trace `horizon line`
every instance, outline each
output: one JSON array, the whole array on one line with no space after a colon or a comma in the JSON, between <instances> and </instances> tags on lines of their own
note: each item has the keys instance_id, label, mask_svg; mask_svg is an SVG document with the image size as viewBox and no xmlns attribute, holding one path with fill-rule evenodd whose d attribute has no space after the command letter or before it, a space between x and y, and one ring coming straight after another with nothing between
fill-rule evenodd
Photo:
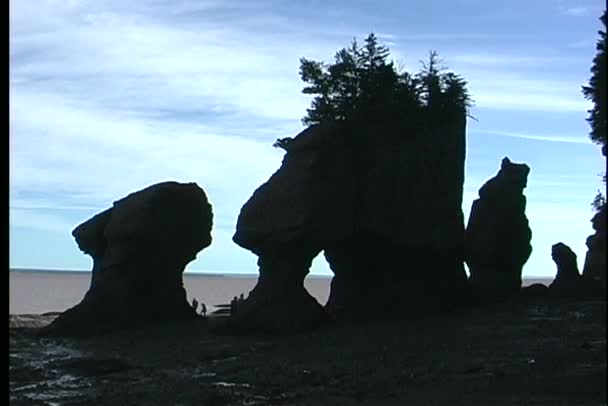
<instances>
[{"instance_id":1,"label":"horizon line","mask_svg":"<svg viewBox=\"0 0 608 406\"><path fill-rule=\"evenodd\" d=\"M39 268L9 267L9 272L54 273L52 272L75 273L91 273L91 270L77 269ZM253 273L241 272L221 272L199 271L184 271L182 275L193 276L206 276L223 277L246 276L259 276L258 272ZM526 280L553 280L555 277L548 276L536 275L526 276L522 275L522 278ZM310 273L306 276L315 277L325 277L329 278L335 276L332 274L312 274Z\"/></svg>"},{"instance_id":2,"label":"horizon line","mask_svg":"<svg viewBox=\"0 0 608 406\"><path fill-rule=\"evenodd\" d=\"M10 267L9 266L9 272L51 273L91 273L93 270L79 269L75 269L41 268ZM183 275L192 276L207 276L220 277L227 276L225 277L242 276L259 276L259 272L226 272L191 270L183 271ZM332 277L334 274L309 274L306 276L317 277Z\"/></svg>"}]
</instances>

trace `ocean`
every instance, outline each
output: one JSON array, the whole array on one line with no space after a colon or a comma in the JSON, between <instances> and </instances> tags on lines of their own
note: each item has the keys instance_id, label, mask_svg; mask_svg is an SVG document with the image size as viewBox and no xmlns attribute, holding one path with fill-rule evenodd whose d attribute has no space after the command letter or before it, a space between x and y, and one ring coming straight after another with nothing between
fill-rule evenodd
<instances>
[{"instance_id":1,"label":"ocean","mask_svg":"<svg viewBox=\"0 0 608 406\"><path fill-rule=\"evenodd\" d=\"M9 314L41 314L49 312L62 312L75 305L81 301L89 287L91 276L90 271L74 271L11 269L9 273ZM184 273L184 283L189 302L195 297L199 303L205 303L209 311L213 311L217 305L229 303L234 296L247 295L257 282L258 275L230 274L219 275L215 274L206 274ZM322 305L327 301L331 277L309 275L305 280L305 287Z\"/></svg>"},{"instance_id":2,"label":"ocean","mask_svg":"<svg viewBox=\"0 0 608 406\"><path fill-rule=\"evenodd\" d=\"M90 271L74 271L11 269L9 273L9 314L41 314L49 312L62 312L75 305L81 301L89 287L91 276ZM184 282L189 302L195 297L199 303L205 303L209 311L213 311L217 305L229 303L234 296L246 295L255 286L258 276L254 274L226 274L220 275L214 274L184 273ZM309 275L305 280L305 286L310 294L316 298L321 304L325 304L329 295L331 276L325 276ZM552 280L540 278L526 278L523 284L542 283L548 285Z\"/></svg>"}]
</instances>

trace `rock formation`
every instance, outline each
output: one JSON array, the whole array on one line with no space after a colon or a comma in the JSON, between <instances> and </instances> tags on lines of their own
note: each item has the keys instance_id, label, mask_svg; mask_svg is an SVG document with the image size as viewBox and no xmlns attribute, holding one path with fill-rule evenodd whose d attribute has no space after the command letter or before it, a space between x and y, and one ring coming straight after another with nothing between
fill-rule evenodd
<instances>
[{"instance_id":1,"label":"rock formation","mask_svg":"<svg viewBox=\"0 0 608 406\"><path fill-rule=\"evenodd\" d=\"M552 246L552 257L557 266L557 271L556 276L549 287L549 294L553 296L561 297L576 296L583 294L583 288L580 274L578 268L576 254L566 245L560 242Z\"/></svg>"},{"instance_id":2,"label":"rock formation","mask_svg":"<svg viewBox=\"0 0 608 406\"><path fill-rule=\"evenodd\" d=\"M604 204L598 212L594 216L591 221L595 233L587 238L586 243L588 250L586 254L582 275L583 279L590 288L599 293L605 295L606 291L606 205Z\"/></svg>"},{"instance_id":3,"label":"rock formation","mask_svg":"<svg viewBox=\"0 0 608 406\"><path fill-rule=\"evenodd\" d=\"M464 222L461 208L465 150L465 115L456 120L450 120L414 134L396 134L387 128L372 125L355 128L340 124L311 126L290 141L281 167L266 183L260 186L242 208L233 241L259 256L260 275L258 283L242 306L246 312L235 315L236 324L281 331L308 328L323 323L327 317L325 311L304 289L303 281L315 256L323 250L334 274L330 295L326 308L330 314L379 317L386 315L418 315L438 308L445 308L465 300L467 288L463 259Z\"/></svg>"},{"instance_id":4,"label":"rock formation","mask_svg":"<svg viewBox=\"0 0 608 406\"><path fill-rule=\"evenodd\" d=\"M527 179L530 169L526 164L514 164L506 156L502 161L498 174L483 185L479 191L479 198L473 202L465 235L465 255L470 274L470 282L473 295L480 301L499 301L519 292L522 284L522 270L532 251L531 242L531 233L525 213L526 201L523 191L527 184Z\"/></svg>"},{"instance_id":5,"label":"rock formation","mask_svg":"<svg viewBox=\"0 0 608 406\"><path fill-rule=\"evenodd\" d=\"M73 235L81 250L93 258L93 269L90 287L80 303L61 314L43 333L58 335L85 335L114 330L154 321L196 318L196 313L187 301L182 279L182 274L187 264L196 258L197 253L211 244L212 211L204 191L194 183L163 182L143 189L115 202L112 207L96 215L73 230Z\"/></svg>"}]
</instances>

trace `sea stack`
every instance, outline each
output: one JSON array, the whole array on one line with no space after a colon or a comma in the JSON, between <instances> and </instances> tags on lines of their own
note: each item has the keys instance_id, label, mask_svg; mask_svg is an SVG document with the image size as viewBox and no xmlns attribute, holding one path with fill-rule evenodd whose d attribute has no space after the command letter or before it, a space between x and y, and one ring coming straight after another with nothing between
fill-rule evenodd
<instances>
[{"instance_id":1,"label":"sea stack","mask_svg":"<svg viewBox=\"0 0 608 406\"><path fill-rule=\"evenodd\" d=\"M130 327L152 322L196 318L196 313L187 301L182 275L186 265L193 260L200 251L211 244L212 210L204 191L194 183L163 182L143 189L115 202L112 207L98 214L76 227L72 233L80 249L94 260L90 287L80 303L64 312L44 330L43 334L60 335L91 335Z\"/></svg>"},{"instance_id":2,"label":"sea stack","mask_svg":"<svg viewBox=\"0 0 608 406\"><path fill-rule=\"evenodd\" d=\"M588 250L586 254L582 275L583 279L592 290L602 295L606 294L606 240L606 205L604 204L593 217L591 220L595 233L587 238L586 243Z\"/></svg>"},{"instance_id":3,"label":"sea stack","mask_svg":"<svg viewBox=\"0 0 608 406\"><path fill-rule=\"evenodd\" d=\"M577 256L568 246L560 242L552 246L552 258L556 264L557 268L556 276L549 287L549 294L554 297L565 297L578 296L583 294L583 286L577 263Z\"/></svg>"},{"instance_id":4,"label":"sea stack","mask_svg":"<svg viewBox=\"0 0 608 406\"><path fill-rule=\"evenodd\" d=\"M234 326L246 329L282 332L308 329L325 323L328 317L358 317L371 318L417 316L467 302L468 291L463 259L464 223L461 209L465 153L465 113L447 117L442 123L430 125L417 132L400 133L383 125L351 126L347 123L320 124L307 128L291 140L280 168L256 190L240 211L233 241L259 256L259 277L257 285L232 319ZM334 274L329 299L324 309L304 288L303 281L315 256L323 251Z\"/></svg>"},{"instance_id":5,"label":"sea stack","mask_svg":"<svg viewBox=\"0 0 608 406\"><path fill-rule=\"evenodd\" d=\"M465 234L466 248L466 262L469 268L472 293L476 300L483 302L504 300L520 291L522 283L522 271L533 250L530 244L532 233L525 213L526 205L526 198L523 192L526 186L530 168L525 164L512 163L507 156L502 161L500 169L496 176L487 181L479 190L479 198L473 202Z\"/></svg>"}]
</instances>

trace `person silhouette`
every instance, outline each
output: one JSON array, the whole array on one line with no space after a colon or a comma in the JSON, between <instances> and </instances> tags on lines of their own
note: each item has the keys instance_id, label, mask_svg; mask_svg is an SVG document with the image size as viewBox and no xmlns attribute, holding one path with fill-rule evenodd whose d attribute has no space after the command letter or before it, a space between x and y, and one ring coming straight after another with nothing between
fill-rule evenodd
<instances>
[{"instance_id":1,"label":"person silhouette","mask_svg":"<svg viewBox=\"0 0 608 406\"><path fill-rule=\"evenodd\" d=\"M205 304L203 303L201 303L201 312L200 314L204 317L206 317L207 309Z\"/></svg>"},{"instance_id":2,"label":"person silhouette","mask_svg":"<svg viewBox=\"0 0 608 406\"><path fill-rule=\"evenodd\" d=\"M193 298L192 301L192 308L193 308L195 312L197 312L198 306L199 304L196 298Z\"/></svg>"},{"instance_id":3,"label":"person silhouette","mask_svg":"<svg viewBox=\"0 0 608 406\"><path fill-rule=\"evenodd\" d=\"M236 296L235 295L231 302L230 306L230 310L231 314L232 314L236 313L237 307L237 302L238 300Z\"/></svg>"}]
</instances>

